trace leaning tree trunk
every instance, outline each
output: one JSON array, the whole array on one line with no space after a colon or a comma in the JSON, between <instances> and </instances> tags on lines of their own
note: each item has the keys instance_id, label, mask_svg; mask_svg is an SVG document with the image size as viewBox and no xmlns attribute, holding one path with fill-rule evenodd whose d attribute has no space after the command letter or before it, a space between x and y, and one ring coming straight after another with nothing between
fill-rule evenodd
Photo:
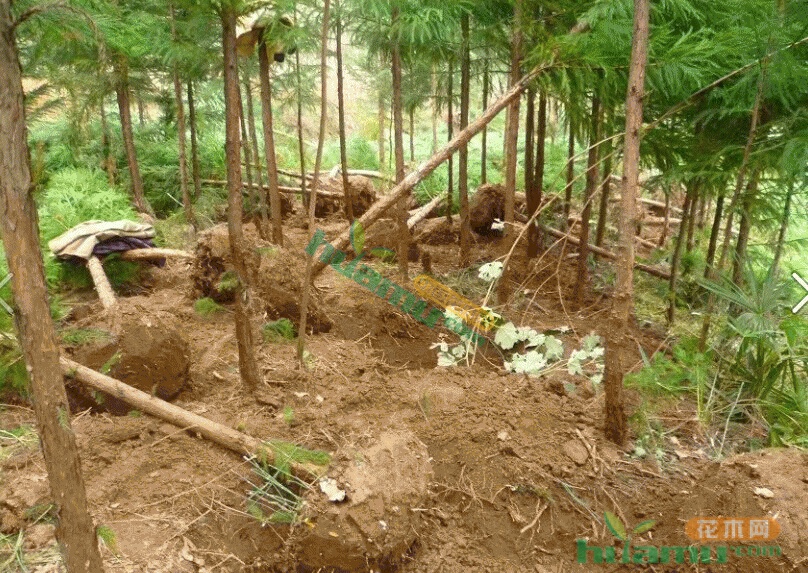
<instances>
[{"instance_id":1,"label":"leaning tree trunk","mask_svg":"<svg viewBox=\"0 0 808 573\"><path fill-rule=\"evenodd\" d=\"M57 519L55 534L69 572L103 571L94 525L89 512L76 439L71 427L70 414L59 363L59 347L51 316L42 258L36 206L33 197L24 109L21 69L16 48L9 0L0 0L0 99L0 213L0 234L5 248L8 267L12 274L11 286L17 311L15 315L19 338L29 375L33 406Z\"/></svg>"},{"instance_id":2,"label":"leaning tree trunk","mask_svg":"<svg viewBox=\"0 0 808 573\"><path fill-rule=\"evenodd\" d=\"M260 213L260 222L259 229L264 229L260 232L265 233L270 227L266 195L263 190L264 185L262 172L262 164L260 156L257 132L255 124L254 103L251 83L249 75L245 73L244 83L244 87L246 95L247 111L247 125L251 144L252 154L255 159L256 175L256 179L258 186L258 201Z\"/></svg>"},{"instance_id":3,"label":"leaning tree trunk","mask_svg":"<svg viewBox=\"0 0 808 573\"><path fill-rule=\"evenodd\" d=\"M486 52L483 58L482 96L482 107L484 112L488 108L490 84L490 77L488 57ZM481 184L487 184L487 148L488 150L487 139L488 131L487 126L483 128L481 139Z\"/></svg>"},{"instance_id":4,"label":"leaning tree trunk","mask_svg":"<svg viewBox=\"0 0 808 573\"><path fill-rule=\"evenodd\" d=\"M402 86L402 74L400 49L398 41L394 41L392 52L392 63L393 121L396 183L400 183L405 177L403 131ZM406 198L402 198L398 206L398 212L396 217L398 236L397 254L400 278L405 284L409 280L408 273L408 256L410 237L407 221L408 215ZM398 26L399 14L398 7L394 7L392 11L392 20L394 28Z\"/></svg>"},{"instance_id":5,"label":"leaning tree trunk","mask_svg":"<svg viewBox=\"0 0 808 573\"><path fill-rule=\"evenodd\" d=\"M239 109L240 93L238 77L236 39L236 15L233 8L226 5L221 14L223 33L224 81L226 144L226 161L228 189L228 230L232 258L237 280L235 296L235 319L236 333L239 355L239 367L242 380L249 391L254 391L258 386L260 379L253 346L253 335L248 311L249 307L249 293L248 276L243 245L242 208L241 151L239 128Z\"/></svg>"},{"instance_id":6,"label":"leaning tree trunk","mask_svg":"<svg viewBox=\"0 0 808 573\"><path fill-rule=\"evenodd\" d=\"M453 101L454 97L453 89L454 71L451 58L448 62L447 104L447 136L449 141L452 140L454 133L453 127L454 121ZM454 161L451 155L448 160L448 182L446 206L446 216L448 223L452 222L454 179Z\"/></svg>"},{"instance_id":7,"label":"leaning tree trunk","mask_svg":"<svg viewBox=\"0 0 808 573\"><path fill-rule=\"evenodd\" d=\"M194 198L197 199L201 196L201 176L197 135L197 127L195 105L192 82L189 80L187 84L188 115L190 131L191 153L192 175L194 190Z\"/></svg>"},{"instance_id":8,"label":"leaning tree trunk","mask_svg":"<svg viewBox=\"0 0 808 573\"><path fill-rule=\"evenodd\" d=\"M770 272L770 276L777 277L788 228L791 212L791 204L794 191L794 183L789 185L786 196L783 215L779 231L772 264Z\"/></svg>"},{"instance_id":9,"label":"leaning tree trunk","mask_svg":"<svg viewBox=\"0 0 808 573\"><path fill-rule=\"evenodd\" d=\"M515 202L520 111L520 98L515 98L510 105L506 120L505 143L505 196L504 201L505 245L508 250L516 239L516 234L513 228L515 217ZM509 80L509 85L514 86L519 83L521 75L522 45L522 24L523 0L515 0L514 9L514 26L511 44L511 56ZM510 272L509 265L505 264L498 283L497 297L500 305L505 305L510 297Z\"/></svg>"},{"instance_id":10,"label":"leaning tree trunk","mask_svg":"<svg viewBox=\"0 0 808 573\"><path fill-rule=\"evenodd\" d=\"M532 217L540 207L542 201L545 165L545 147L547 120L547 103L546 92L542 90L539 97L538 124L536 137L535 170L531 189L526 189L528 209L528 216ZM528 257L533 258L537 256L540 249L541 236L538 225L533 223L528 230Z\"/></svg>"},{"instance_id":11,"label":"leaning tree trunk","mask_svg":"<svg viewBox=\"0 0 808 573\"><path fill-rule=\"evenodd\" d=\"M344 203L345 217L352 223L354 219L353 206L353 201L350 193L348 169L346 137L345 121L344 88L342 41L342 15L340 9L340 5L338 2L337 7L338 15L336 21L336 43L337 77L338 115L338 121L340 148L340 156L343 190L345 198Z\"/></svg>"},{"instance_id":12,"label":"leaning tree trunk","mask_svg":"<svg viewBox=\"0 0 808 573\"><path fill-rule=\"evenodd\" d=\"M324 141L326 136L328 91L327 86L328 69L327 71L328 35L330 7L330 0L324 0L322 27L320 39L321 43L320 61L321 107L318 139L314 170L314 174L308 212L309 231L313 236L314 232L317 188L319 183ZM307 261L304 281L302 287L302 293L300 323L297 346L297 354L299 367L305 367L305 346L308 310L310 294L314 275L314 256L308 256Z\"/></svg>"},{"instance_id":13,"label":"leaning tree trunk","mask_svg":"<svg viewBox=\"0 0 808 573\"><path fill-rule=\"evenodd\" d=\"M573 122L571 116L568 117L569 129L569 133L566 168L566 183L564 193L563 215L564 217L563 226L564 230L568 227L571 209L572 194L574 177L575 155L575 139Z\"/></svg>"},{"instance_id":14,"label":"leaning tree trunk","mask_svg":"<svg viewBox=\"0 0 808 573\"><path fill-rule=\"evenodd\" d=\"M682 247L686 241L687 225L689 218L693 216L693 208L695 199L699 188L700 180L694 180L689 182L685 199L682 209L682 219L680 223L679 232L676 237L675 244L671 260L671 276L669 280L669 298L667 314L667 323L669 327L673 325L675 320L676 292L678 276L678 272L681 256Z\"/></svg>"},{"instance_id":15,"label":"leaning tree trunk","mask_svg":"<svg viewBox=\"0 0 808 573\"><path fill-rule=\"evenodd\" d=\"M471 236L469 202L468 169L468 145L462 145L459 151L459 189L460 227L460 267L468 267L470 260ZM468 126L470 110L470 17L466 11L461 15L461 33L462 37L461 54L461 73L460 128L462 132Z\"/></svg>"},{"instance_id":16,"label":"leaning tree trunk","mask_svg":"<svg viewBox=\"0 0 808 573\"><path fill-rule=\"evenodd\" d=\"M273 125L272 96L270 77L270 65L265 40L262 35L258 47L262 105L262 114L268 185L269 189L272 230L272 241L280 247L283 243L281 201L278 178Z\"/></svg>"},{"instance_id":17,"label":"leaning tree trunk","mask_svg":"<svg viewBox=\"0 0 808 573\"><path fill-rule=\"evenodd\" d=\"M590 230L590 221L592 210L592 203L594 199L599 179L599 152L598 145L601 135L601 126L602 120L600 108L600 99L594 95L592 99L590 144L588 152L588 162L586 176L586 187L583 208L581 214L581 221L579 238L580 242L577 269L576 302L579 307L583 305L585 291L588 287L589 282L588 261L589 254L588 250Z\"/></svg>"},{"instance_id":18,"label":"leaning tree trunk","mask_svg":"<svg viewBox=\"0 0 808 573\"><path fill-rule=\"evenodd\" d=\"M186 140L186 127L182 84L180 78L178 65L174 63L172 72L174 89L175 103L177 110L177 125L180 180L181 192L184 212L187 222L196 228L196 220L194 214L189 187L189 181L187 165ZM176 41L177 37L176 30L174 9L173 4L170 7L170 21L172 40Z\"/></svg>"},{"instance_id":19,"label":"leaning tree trunk","mask_svg":"<svg viewBox=\"0 0 808 573\"><path fill-rule=\"evenodd\" d=\"M636 216L638 189L640 150L645 73L648 51L649 21L649 0L634 0L634 27L626 107L626 121L618 250L617 279L610 318L610 327L608 331L605 361L605 433L608 439L622 445L626 439L626 417L622 392L623 377L628 371L631 350L627 344L628 329L633 307L633 271Z\"/></svg>"},{"instance_id":20,"label":"leaning tree trunk","mask_svg":"<svg viewBox=\"0 0 808 573\"><path fill-rule=\"evenodd\" d=\"M117 73L116 92L121 124L122 135L130 177L135 208L140 212L153 216L154 212L145 197L134 140L132 122L130 110L130 99L128 77L128 67L125 61L121 60L116 69Z\"/></svg>"}]
</instances>

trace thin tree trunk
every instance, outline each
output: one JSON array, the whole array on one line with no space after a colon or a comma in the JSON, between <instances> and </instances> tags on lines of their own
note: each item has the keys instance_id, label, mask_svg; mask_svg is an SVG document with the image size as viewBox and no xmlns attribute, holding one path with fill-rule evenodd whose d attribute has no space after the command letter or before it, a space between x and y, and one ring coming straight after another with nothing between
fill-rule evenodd
<instances>
[{"instance_id":1,"label":"thin tree trunk","mask_svg":"<svg viewBox=\"0 0 808 573\"><path fill-rule=\"evenodd\" d=\"M409 131L410 157L410 161L413 162L415 161L415 143L414 139L415 131L415 117L414 119L415 111L414 107L408 110L409 118Z\"/></svg>"},{"instance_id":2,"label":"thin tree trunk","mask_svg":"<svg viewBox=\"0 0 808 573\"><path fill-rule=\"evenodd\" d=\"M524 187L526 195L531 193L533 188L533 180L535 175L534 168L535 150L534 146L535 116L535 100L536 94L534 89L529 89L526 96L526 117L525 134L524 165Z\"/></svg>"},{"instance_id":3,"label":"thin tree trunk","mask_svg":"<svg viewBox=\"0 0 808 573\"><path fill-rule=\"evenodd\" d=\"M128 68L125 61L120 61L116 69L117 73L116 91L121 124L122 135L130 176L135 208L140 212L154 217L154 212L145 197L142 179L140 174L138 160L134 141L130 108L128 76Z\"/></svg>"},{"instance_id":4,"label":"thin tree trunk","mask_svg":"<svg viewBox=\"0 0 808 573\"><path fill-rule=\"evenodd\" d=\"M607 223L608 208L611 183L613 161L612 160L613 146L610 139L604 146L604 155L605 155L603 176L601 180L599 209L595 243L596 246L602 247L604 241Z\"/></svg>"},{"instance_id":5,"label":"thin tree trunk","mask_svg":"<svg viewBox=\"0 0 808 573\"><path fill-rule=\"evenodd\" d=\"M304 141L303 134L303 113L302 90L302 78L300 62L300 50L296 50L295 55L296 95L297 131L299 162L301 178L301 185L302 197L304 206L308 209L309 205L309 195L306 189L307 184L306 177L306 167ZM295 4L295 19L297 16L297 8Z\"/></svg>"},{"instance_id":6,"label":"thin tree trunk","mask_svg":"<svg viewBox=\"0 0 808 573\"><path fill-rule=\"evenodd\" d=\"M447 137L450 142L454 136L453 121L453 101L454 97L453 88L454 72L452 59L449 59L448 64L447 101L448 114L447 112ZM448 158L448 182L446 208L446 217L448 222L452 223L452 213L454 206L454 199L453 195L454 189L454 164L453 155Z\"/></svg>"},{"instance_id":7,"label":"thin tree trunk","mask_svg":"<svg viewBox=\"0 0 808 573\"><path fill-rule=\"evenodd\" d=\"M705 262L705 270L704 277L709 280L713 280L715 276L714 262L717 249L717 244L720 231L721 222L723 217L723 208L725 200L725 196L723 190L717 199L715 212Z\"/></svg>"},{"instance_id":8,"label":"thin tree trunk","mask_svg":"<svg viewBox=\"0 0 808 573\"><path fill-rule=\"evenodd\" d=\"M342 44L342 16L340 11L341 3L336 4L338 15L336 19L336 45L338 112L338 123L340 146L340 156L343 191L345 196L344 205L345 217L352 223L354 219L353 204L350 189L348 170L345 118L344 93L343 61Z\"/></svg>"},{"instance_id":9,"label":"thin tree trunk","mask_svg":"<svg viewBox=\"0 0 808 573\"><path fill-rule=\"evenodd\" d=\"M545 147L547 123L547 100L546 93L542 90L539 97L538 124L536 137L535 170L532 188L526 191L528 208L528 216L532 217L540 207L542 201L545 165ZM528 230L528 257L533 258L537 256L540 249L541 236L538 225L532 224Z\"/></svg>"},{"instance_id":10,"label":"thin tree trunk","mask_svg":"<svg viewBox=\"0 0 808 573\"><path fill-rule=\"evenodd\" d=\"M116 172L115 160L111 148L111 140L105 110L104 99L103 97L100 106L101 133L102 139L102 153L104 157L104 167L108 177L108 182L111 187L115 187L115 170Z\"/></svg>"},{"instance_id":11,"label":"thin tree trunk","mask_svg":"<svg viewBox=\"0 0 808 573\"><path fill-rule=\"evenodd\" d=\"M402 73L400 48L398 42L394 41L392 49L392 62L393 122L396 183L400 183L405 177L403 130ZM397 255L400 278L405 284L409 280L408 273L408 256L410 241L410 234L407 225L408 212L406 198L402 198L399 202L396 219L398 235ZM399 9L395 5L392 10L392 19L393 27L397 29L399 17Z\"/></svg>"},{"instance_id":12,"label":"thin tree trunk","mask_svg":"<svg viewBox=\"0 0 808 573\"><path fill-rule=\"evenodd\" d=\"M696 196L692 198L690 215L687 221L687 251L690 252L695 248L695 233L697 209L698 205L697 206L698 197ZM680 224L684 226L685 222L684 220Z\"/></svg>"},{"instance_id":13,"label":"thin tree trunk","mask_svg":"<svg viewBox=\"0 0 808 573\"><path fill-rule=\"evenodd\" d=\"M240 93L238 75L236 41L236 15L233 8L226 3L221 13L223 35L224 81L226 142L226 160L228 187L228 227L231 255L237 279L237 285L235 295L235 326L239 357L239 366L241 378L248 391L255 391L260 381L260 377L254 353L253 336L249 314L249 297L248 272L244 256L242 217L242 197L241 162L239 124L239 109Z\"/></svg>"},{"instance_id":14,"label":"thin tree trunk","mask_svg":"<svg viewBox=\"0 0 808 573\"><path fill-rule=\"evenodd\" d=\"M517 236L513 228L515 217L515 202L520 111L520 98L515 98L510 105L506 120L505 143L505 176L504 221L505 245L509 250ZM515 0L514 6L513 29L511 44L511 56L509 80L509 86L514 86L519 83L521 75L522 45L523 38L522 29L523 0ZM497 298L500 305L505 305L510 297L510 267L506 264L498 281Z\"/></svg>"},{"instance_id":15,"label":"thin tree trunk","mask_svg":"<svg viewBox=\"0 0 808 573\"><path fill-rule=\"evenodd\" d=\"M181 191L184 213L186 218L186 222L196 228L196 221L191 200L188 171L187 166L185 113L183 101L183 91L179 73L178 65L174 63L172 72L174 89L175 103L177 110L177 125L180 180ZM171 32L173 41L177 40L174 9L173 4L170 7L170 16Z\"/></svg>"},{"instance_id":16,"label":"thin tree trunk","mask_svg":"<svg viewBox=\"0 0 808 573\"><path fill-rule=\"evenodd\" d=\"M407 175L402 182L394 186L386 196L372 205L369 210L358 219L366 230L403 197L407 196L413 188L432 173L463 145L477 134L526 89L530 82L534 80L545 70L545 66L540 66L535 68L489 107L481 116L472 122L449 143ZM351 235L349 227L331 242L332 246L337 249L345 250L349 244ZM313 268L313 276L317 276L328 264L318 259Z\"/></svg>"},{"instance_id":17,"label":"thin tree trunk","mask_svg":"<svg viewBox=\"0 0 808 573\"><path fill-rule=\"evenodd\" d=\"M755 170L752 175L748 183L745 195L742 202L742 211L738 237L736 244L734 261L733 262L733 282L737 285L743 285L743 273L745 265L748 242L751 229L751 211L757 191L759 174L759 170Z\"/></svg>"},{"instance_id":18,"label":"thin tree trunk","mask_svg":"<svg viewBox=\"0 0 808 573\"><path fill-rule=\"evenodd\" d=\"M682 218L676 239L671 261L671 277L669 281L669 301L667 313L667 323L669 327L673 325L675 320L676 294L679 264L680 263L682 247L686 240L687 224L688 219L691 215L694 198L698 191L698 180L694 180L689 182L685 199L682 209Z\"/></svg>"},{"instance_id":19,"label":"thin tree trunk","mask_svg":"<svg viewBox=\"0 0 808 573\"><path fill-rule=\"evenodd\" d=\"M568 116L569 132L568 147L566 169L566 180L563 210L564 219L563 224L564 229L568 229L570 215L574 176L575 156L575 139L572 118Z\"/></svg>"},{"instance_id":20,"label":"thin tree trunk","mask_svg":"<svg viewBox=\"0 0 808 573\"><path fill-rule=\"evenodd\" d=\"M309 204L309 231L313 236L315 232L315 215L317 192L317 188L319 184L321 163L327 123L327 81L328 73L327 66L329 17L330 11L330 0L324 0L322 27L320 39L321 43L320 63L321 103L320 119L318 139L314 170L314 176ZM300 367L305 369L305 345L309 299L314 275L314 257L310 255L307 259L305 278L302 289L300 324L297 347L297 355Z\"/></svg>"},{"instance_id":21,"label":"thin tree trunk","mask_svg":"<svg viewBox=\"0 0 808 573\"><path fill-rule=\"evenodd\" d=\"M706 213L708 209L708 203L706 189L704 189L700 195L697 208L698 215L697 220L697 229L701 232L705 228Z\"/></svg>"},{"instance_id":22,"label":"thin tree trunk","mask_svg":"<svg viewBox=\"0 0 808 573\"><path fill-rule=\"evenodd\" d=\"M794 191L794 183L789 185L786 196L782 221L779 231L772 264L770 272L770 276L777 278L780 263L787 233L791 214L791 204Z\"/></svg>"},{"instance_id":23,"label":"thin tree trunk","mask_svg":"<svg viewBox=\"0 0 808 573\"><path fill-rule=\"evenodd\" d=\"M254 218L254 213L259 204L259 195L263 194L263 190L254 184L253 172L254 162L247 126L245 108L243 95L240 90L239 95L239 118L241 138L241 146L244 162L244 173L246 176L246 186L250 199L250 213ZM259 235L263 239L267 239L266 230L262 225L263 221L259 219L256 225Z\"/></svg>"},{"instance_id":24,"label":"thin tree trunk","mask_svg":"<svg viewBox=\"0 0 808 573\"><path fill-rule=\"evenodd\" d=\"M431 100L432 110L432 154L436 153L438 146L438 114L439 116L438 107L438 85L437 74L434 63L431 70L431 92L432 96Z\"/></svg>"},{"instance_id":25,"label":"thin tree trunk","mask_svg":"<svg viewBox=\"0 0 808 573\"><path fill-rule=\"evenodd\" d=\"M201 196L201 178L197 134L197 128L195 104L192 81L189 80L187 84L187 93L190 131L191 151L192 176L194 191L194 198L197 199Z\"/></svg>"},{"instance_id":26,"label":"thin tree trunk","mask_svg":"<svg viewBox=\"0 0 808 573\"><path fill-rule=\"evenodd\" d=\"M664 217L663 227L657 244L660 248L664 246L667 241L669 232L670 219L671 197L671 189L668 189L665 194L665 198Z\"/></svg>"},{"instance_id":27,"label":"thin tree trunk","mask_svg":"<svg viewBox=\"0 0 808 573\"><path fill-rule=\"evenodd\" d=\"M138 95L134 98L136 99L136 103L138 114L139 124L142 128L145 124L145 107L142 98Z\"/></svg>"},{"instance_id":28,"label":"thin tree trunk","mask_svg":"<svg viewBox=\"0 0 808 573\"><path fill-rule=\"evenodd\" d=\"M601 137L601 129L602 117L600 107L600 99L594 95L592 99L590 144L588 154L588 162L586 176L586 186L583 209L581 213L580 244L577 268L576 302L579 307L583 307L584 295L589 283L588 261L589 251L588 251L592 206L599 180L599 154L598 143Z\"/></svg>"},{"instance_id":29,"label":"thin tree trunk","mask_svg":"<svg viewBox=\"0 0 808 573\"><path fill-rule=\"evenodd\" d=\"M269 190L272 227L272 242L278 245L283 245L281 205L275 149L272 103L272 90L270 80L270 66L265 41L262 36L258 46L262 104L262 114L267 172L267 178Z\"/></svg>"},{"instance_id":30,"label":"thin tree trunk","mask_svg":"<svg viewBox=\"0 0 808 573\"><path fill-rule=\"evenodd\" d=\"M636 215L637 205L640 150L645 74L648 51L649 21L649 0L634 0L634 25L627 97L625 137L618 250L617 279L610 320L611 326L608 331L605 361L605 433L607 438L620 445L626 441L626 417L622 392L623 378L627 372L631 358L628 353L634 351L627 344L627 333L634 304L633 295L633 271Z\"/></svg>"},{"instance_id":31,"label":"thin tree trunk","mask_svg":"<svg viewBox=\"0 0 808 573\"><path fill-rule=\"evenodd\" d=\"M37 211L33 196L25 118L21 70L16 48L9 0L0 0L0 99L0 213L0 236L4 244L16 309L15 317L19 340L28 370L33 406L52 497L56 507L56 538L63 555L66 568L69 572L103 571L94 525L89 512L76 439L71 427L70 414L59 363L59 346L51 316L41 251Z\"/></svg>"},{"instance_id":32,"label":"thin tree trunk","mask_svg":"<svg viewBox=\"0 0 808 573\"><path fill-rule=\"evenodd\" d=\"M379 162L379 168L382 173L386 173L389 164L387 160L385 144L386 136L386 103L381 85L379 86L378 101L378 115L379 131L378 140Z\"/></svg>"},{"instance_id":33,"label":"thin tree trunk","mask_svg":"<svg viewBox=\"0 0 808 573\"><path fill-rule=\"evenodd\" d=\"M257 194L260 213L260 224L257 226L262 237L266 239L266 233L270 226L266 194L263 190L264 186L262 166L255 122L254 105L252 93L252 88L249 74L245 72L244 81L244 87L246 95L247 111L247 124L252 152L255 159L256 172L256 179L259 190Z\"/></svg>"},{"instance_id":34,"label":"thin tree trunk","mask_svg":"<svg viewBox=\"0 0 808 573\"><path fill-rule=\"evenodd\" d=\"M462 145L459 151L459 196L460 218L460 266L465 268L469 265L470 259L471 237L469 202L468 169L468 145ZM461 17L461 34L462 38L461 53L461 71L460 130L465 130L468 125L470 110L470 18L468 13L464 11Z\"/></svg>"},{"instance_id":35,"label":"thin tree trunk","mask_svg":"<svg viewBox=\"0 0 808 573\"><path fill-rule=\"evenodd\" d=\"M490 85L490 77L488 57L486 52L483 63L482 94L482 104L483 110L488 109ZM487 177L487 141L488 129L486 125L483 129L481 137L481 184L486 184L488 180Z\"/></svg>"}]
</instances>

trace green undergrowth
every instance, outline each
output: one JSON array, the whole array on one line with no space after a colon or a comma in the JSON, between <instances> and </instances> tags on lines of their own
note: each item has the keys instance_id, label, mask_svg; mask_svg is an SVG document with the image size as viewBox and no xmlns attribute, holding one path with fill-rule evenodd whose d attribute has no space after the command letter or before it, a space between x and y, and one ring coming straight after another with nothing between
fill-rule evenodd
<instances>
[{"instance_id":1,"label":"green undergrowth","mask_svg":"<svg viewBox=\"0 0 808 573\"><path fill-rule=\"evenodd\" d=\"M195 301L194 305L194 309L197 314L203 317L209 317L217 313L224 311L224 307L223 307L210 298L204 297Z\"/></svg>"},{"instance_id":2,"label":"green undergrowth","mask_svg":"<svg viewBox=\"0 0 808 573\"><path fill-rule=\"evenodd\" d=\"M108 332L100 329L90 328L81 328L71 327L63 329L60 333L60 337L63 343L74 346L79 346L101 342L111 341L112 335Z\"/></svg>"},{"instance_id":3,"label":"green undergrowth","mask_svg":"<svg viewBox=\"0 0 808 573\"><path fill-rule=\"evenodd\" d=\"M262 329L263 338L265 342L273 343L286 342L296 339L297 335L296 329L294 325L289 319L281 318L281 319L263 324Z\"/></svg>"}]
</instances>

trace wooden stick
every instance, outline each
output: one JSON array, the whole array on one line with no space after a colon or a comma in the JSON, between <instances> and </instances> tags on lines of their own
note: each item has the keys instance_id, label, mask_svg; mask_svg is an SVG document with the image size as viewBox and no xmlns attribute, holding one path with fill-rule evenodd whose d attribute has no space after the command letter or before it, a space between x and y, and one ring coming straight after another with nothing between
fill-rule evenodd
<instances>
[{"instance_id":1,"label":"wooden stick","mask_svg":"<svg viewBox=\"0 0 808 573\"><path fill-rule=\"evenodd\" d=\"M104 271L101 261L95 256L91 256L87 262L87 267L90 273L101 302L103 307L107 309L115 307L117 302L113 289Z\"/></svg>"},{"instance_id":2,"label":"wooden stick","mask_svg":"<svg viewBox=\"0 0 808 573\"><path fill-rule=\"evenodd\" d=\"M665 270L641 263L635 261L634 267L651 275L664 279L670 279L670 273ZM577 238L546 226L542 225L542 229L551 235L557 238L566 240L576 246L581 243ZM618 258L616 254L601 248L593 245L589 245L588 249L592 252L607 258L614 260Z\"/></svg>"},{"instance_id":3,"label":"wooden stick","mask_svg":"<svg viewBox=\"0 0 808 573\"><path fill-rule=\"evenodd\" d=\"M248 435L183 409L115 379L95 371L65 357L60 357L60 363L63 374L97 390L105 392L118 399L122 400L137 409L184 429L192 429L206 438L239 454L256 454L260 451L270 465L275 462L275 454L271 449L264 446L262 442ZM291 462L290 467L294 474L303 477L320 477L324 472L324 468L312 464Z\"/></svg>"},{"instance_id":4,"label":"wooden stick","mask_svg":"<svg viewBox=\"0 0 808 573\"><path fill-rule=\"evenodd\" d=\"M120 260L137 261L158 259L167 258L185 258L190 259L195 258L193 254L189 252L175 249L161 248L145 248L141 249L134 249L120 253Z\"/></svg>"},{"instance_id":5,"label":"wooden stick","mask_svg":"<svg viewBox=\"0 0 808 573\"><path fill-rule=\"evenodd\" d=\"M545 66L538 66L528 73L504 95L490 106L484 113L466 128L458 133L450 142L396 185L384 198L372 205L368 211L357 220L361 223L366 231L374 223L389 209L410 193L414 187L429 175L487 125L506 107L526 89L544 70ZM343 250L349 245L351 227L349 226L331 243L335 249ZM312 278L316 277L328 264L319 259L314 262Z\"/></svg>"}]
</instances>

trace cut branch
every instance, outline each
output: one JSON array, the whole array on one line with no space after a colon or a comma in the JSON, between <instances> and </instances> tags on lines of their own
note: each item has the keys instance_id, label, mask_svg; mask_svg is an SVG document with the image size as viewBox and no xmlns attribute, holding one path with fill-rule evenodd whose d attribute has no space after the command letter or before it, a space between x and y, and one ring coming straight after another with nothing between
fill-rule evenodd
<instances>
[{"instance_id":1,"label":"cut branch","mask_svg":"<svg viewBox=\"0 0 808 573\"><path fill-rule=\"evenodd\" d=\"M117 302L114 292L107 276L106 275L101 262L97 257L93 256L87 261L87 267L90 273L97 292L102 305L105 309L109 309L115 307Z\"/></svg>"}]
</instances>

